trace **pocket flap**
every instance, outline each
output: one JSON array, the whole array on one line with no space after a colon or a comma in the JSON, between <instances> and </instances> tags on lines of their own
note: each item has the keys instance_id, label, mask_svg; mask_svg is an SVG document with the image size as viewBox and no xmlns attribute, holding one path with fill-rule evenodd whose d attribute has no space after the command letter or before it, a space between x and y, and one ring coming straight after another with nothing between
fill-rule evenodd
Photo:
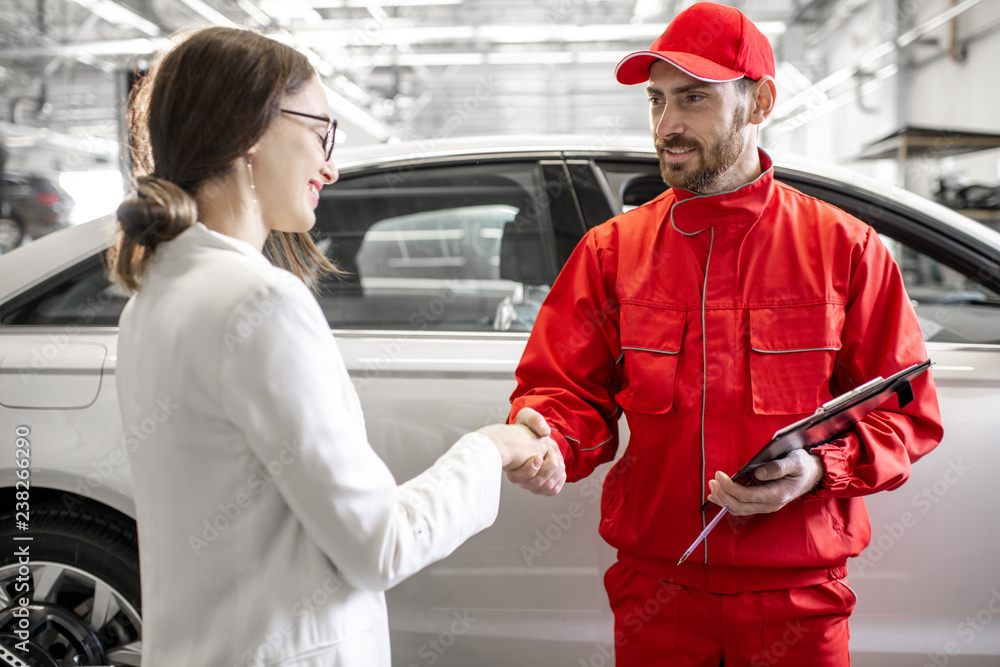
<instances>
[{"instance_id":1,"label":"pocket flap","mask_svg":"<svg viewBox=\"0 0 1000 667\"><path fill-rule=\"evenodd\" d=\"M661 308L628 304L622 304L620 311L621 346L623 350L645 351L664 354L679 354L683 337L686 312Z\"/></svg>"},{"instance_id":2,"label":"pocket flap","mask_svg":"<svg viewBox=\"0 0 1000 667\"><path fill-rule=\"evenodd\" d=\"M637 412L649 414L665 414L673 411L673 399L676 373L684 332L686 312L634 304L621 304L620 318L623 365L622 389L615 397L618 403L628 412Z\"/></svg>"},{"instance_id":3,"label":"pocket flap","mask_svg":"<svg viewBox=\"0 0 1000 667\"><path fill-rule=\"evenodd\" d=\"M750 346L753 351L761 353L783 353L813 351L835 351L841 348L841 333L844 322L844 307L834 304L816 304L814 305L779 308L754 309L749 311Z\"/></svg>"},{"instance_id":4,"label":"pocket flap","mask_svg":"<svg viewBox=\"0 0 1000 667\"><path fill-rule=\"evenodd\" d=\"M749 314L750 342L749 361L753 412L766 415L811 413L821 404L830 398L830 384L837 352L841 346L841 335L845 319L844 307L833 304L816 304L812 305L750 310Z\"/></svg>"}]
</instances>

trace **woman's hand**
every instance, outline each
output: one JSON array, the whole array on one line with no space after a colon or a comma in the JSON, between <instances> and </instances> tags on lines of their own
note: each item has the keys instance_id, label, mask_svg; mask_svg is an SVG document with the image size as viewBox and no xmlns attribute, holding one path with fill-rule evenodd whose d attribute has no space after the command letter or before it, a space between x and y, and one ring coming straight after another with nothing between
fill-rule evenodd
<instances>
[{"instance_id":1,"label":"woman's hand","mask_svg":"<svg viewBox=\"0 0 1000 667\"><path fill-rule=\"evenodd\" d=\"M537 459L539 468L547 450L547 438L541 438L537 436L526 426L518 424L513 425L491 424L477 430L491 439L497 447L501 455L503 470L511 470Z\"/></svg>"},{"instance_id":2,"label":"woman's hand","mask_svg":"<svg viewBox=\"0 0 1000 667\"><path fill-rule=\"evenodd\" d=\"M491 425L478 430L493 439L501 453L508 479L531 492L541 495L556 495L566 482L566 471L562 455L555 441L549 437L551 430L543 417L536 410L525 408L518 412L515 425Z\"/></svg>"},{"instance_id":3,"label":"woman's hand","mask_svg":"<svg viewBox=\"0 0 1000 667\"><path fill-rule=\"evenodd\" d=\"M518 415L517 423L511 425L493 424L482 427L477 431L491 438L501 453L504 471L518 468L537 459L539 468L550 445L555 445L548 436L551 432L544 419L534 409Z\"/></svg>"}]
</instances>

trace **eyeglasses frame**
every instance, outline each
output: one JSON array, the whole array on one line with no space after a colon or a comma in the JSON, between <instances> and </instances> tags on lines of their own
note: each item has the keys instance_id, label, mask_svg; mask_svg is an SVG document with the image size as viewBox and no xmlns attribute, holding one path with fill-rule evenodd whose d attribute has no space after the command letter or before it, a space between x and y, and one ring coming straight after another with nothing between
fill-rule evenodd
<instances>
[{"instance_id":1,"label":"eyeglasses frame","mask_svg":"<svg viewBox=\"0 0 1000 667\"><path fill-rule=\"evenodd\" d=\"M326 135L323 140L323 146L325 153L325 160L329 161L331 157L335 141L336 131L338 122L337 119L281 108L280 112L321 121L327 122L328 124Z\"/></svg>"}]
</instances>

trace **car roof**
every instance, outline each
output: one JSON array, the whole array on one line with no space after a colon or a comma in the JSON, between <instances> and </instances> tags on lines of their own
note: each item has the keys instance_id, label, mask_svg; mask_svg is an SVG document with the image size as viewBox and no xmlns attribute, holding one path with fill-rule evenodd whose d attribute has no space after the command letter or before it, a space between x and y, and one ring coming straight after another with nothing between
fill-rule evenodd
<instances>
[{"instance_id":1,"label":"car roof","mask_svg":"<svg viewBox=\"0 0 1000 667\"><path fill-rule=\"evenodd\" d=\"M452 158L471 158L481 154L494 157L545 154L584 155L592 157L605 156L655 158L655 154L649 137L617 137L566 135L530 135L502 136L444 138L419 140L346 148L336 147L333 160L338 169L345 172L356 168L412 162L435 161Z\"/></svg>"}]
</instances>

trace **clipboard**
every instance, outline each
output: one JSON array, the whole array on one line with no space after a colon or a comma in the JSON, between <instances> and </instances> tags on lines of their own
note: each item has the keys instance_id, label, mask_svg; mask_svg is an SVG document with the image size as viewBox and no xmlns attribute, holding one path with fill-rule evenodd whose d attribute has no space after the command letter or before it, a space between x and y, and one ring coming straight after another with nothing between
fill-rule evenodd
<instances>
[{"instance_id":1,"label":"clipboard","mask_svg":"<svg viewBox=\"0 0 1000 667\"><path fill-rule=\"evenodd\" d=\"M782 458L798 448L808 450L831 441L844 434L893 395L897 395L901 409L915 398L909 382L931 367L932 363L929 359L904 369L887 378L877 377L821 405L814 413L779 430L772 437L731 479L748 486L756 481L753 471L769 462ZM682 563L729 510L725 505L687 550L678 563ZM699 510L703 513L712 503L706 501Z\"/></svg>"},{"instance_id":2,"label":"clipboard","mask_svg":"<svg viewBox=\"0 0 1000 667\"><path fill-rule=\"evenodd\" d=\"M767 463L784 457L796 449L808 449L830 442L844 434L893 395L898 393L900 408L904 407L914 399L910 381L931 367L932 363L929 359L902 370L886 379L877 377L823 404L811 415L777 431L769 442L732 477L733 481L753 480L752 473L755 469Z\"/></svg>"}]
</instances>

